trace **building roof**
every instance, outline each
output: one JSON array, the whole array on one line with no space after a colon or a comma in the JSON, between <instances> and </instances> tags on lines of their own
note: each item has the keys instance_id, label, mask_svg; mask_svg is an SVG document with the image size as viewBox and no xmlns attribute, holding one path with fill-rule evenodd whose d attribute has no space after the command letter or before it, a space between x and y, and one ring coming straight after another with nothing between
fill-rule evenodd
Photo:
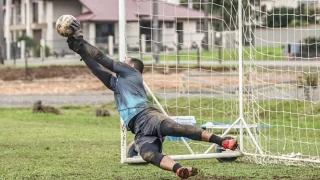
<instances>
[{"instance_id":1,"label":"building roof","mask_svg":"<svg viewBox=\"0 0 320 180\"><path fill-rule=\"evenodd\" d=\"M119 0L79 0L84 6L88 8L89 12L83 13L75 17L81 21L119 21ZM159 1L159 20L169 21L173 21L177 19L200 19L205 17L204 12L192 9L182 6L168 3ZM126 15L127 21L138 21L140 17L141 19L151 20L153 11L152 4L152 0L126 0ZM212 16L209 18L218 19L220 18L217 16Z\"/></svg>"}]
</instances>

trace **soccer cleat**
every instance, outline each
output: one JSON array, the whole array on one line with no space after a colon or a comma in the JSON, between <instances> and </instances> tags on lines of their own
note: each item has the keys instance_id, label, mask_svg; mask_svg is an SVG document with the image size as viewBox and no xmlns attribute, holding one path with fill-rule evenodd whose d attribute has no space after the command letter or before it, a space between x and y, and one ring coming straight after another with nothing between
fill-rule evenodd
<instances>
[{"instance_id":1,"label":"soccer cleat","mask_svg":"<svg viewBox=\"0 0 320 180\"><path fill-rule=\"evenodd\" d=\"M228 140L224 140L222 143L222 147L226 149L235 150L238 146L237 140L235 139L226 139Z\"/></svg>"},{"instance_id":2,"label":"soccer cleat","mask_svg":"<svg viewBox=\"0 0 320 180\"><path fill-rule=\"evenodd\" d=\"M192 166L190 171L187 167L182 167L178 169L176 173L176 175L180 177L182 179L186 179L192 176L194 176L198 174L198 169L196 168L192 168Z\"/></svg>"}]
</instances>

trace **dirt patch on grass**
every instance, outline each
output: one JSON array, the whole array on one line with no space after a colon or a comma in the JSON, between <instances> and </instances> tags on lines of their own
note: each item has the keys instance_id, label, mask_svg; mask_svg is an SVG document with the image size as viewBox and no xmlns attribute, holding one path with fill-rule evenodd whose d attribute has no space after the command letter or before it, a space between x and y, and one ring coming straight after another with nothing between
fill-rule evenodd
<instances>
[{"instance_id":1,"label":"dirt patch on grass","mask_svg":"<svg viewBox=\"0 0 320 180\"><path fill-rule=\"evenodd\" d=\"M198 177L190 178L190 180L245 180L256 179L256 177L237 177L221 176L196 176ZM289 176L274 176L271 178L270 176L270 179L279 180L285 180L294 179L293 177Z\"/></svg>"},{"instance_id":2,"label":"dirt patch on grass","mask_svg":"<svg viewBox=\"0 0 320 180\"><path fill-rule=\"evenodd\" d=\"M245 177L236 177L220 176L198 176L200 175L193 177L187 179L190 180L248 180L253 178ZM112 177L116 180L122 180L126 179L133 180L139 179L137 177L133 178L114 177ZM155 179L164 180L170 180L175 179L179 180L182 179L178 177L172 178L167 178L155 177ZM144 177L141 177L141 179L144 179Z\"/></svg>"},{"instance_id":3,"label":"dirt patch on grass","mask_svg":"<svg viewBox=\"0 0 320 180\"><path fill-rule=\"evenodd\" d=\"M189 179L192 180L238 180L248 179L250 178L244 177L237 177L221 176L197 176Z\"/></svg>"},{"instance_id":4,"label":"dirt patch on grass","mask_svg":"<svg viewBox=\"0 0 320 180\"><path fill-rule=\"evenodd\" d=\"M99 80L92 75L82 75L77 77L71 78L65 78L57 77L59 78L42 79L38 79L30 81L24 81L20 80L12 81L0 81L0 95L15 95L38 94L72 94L76 93L99 92L107 92L108 90Z\"/></svg>"},{"instance_id":5,"label":"dirt patch on grass","mask_svg":"<svg viewBox=\"0 0 320 180\"><path fill-rule=\"evenodd\" d=\"M86 66L50 66L46 67L42 67L30 68L28 71L27 81L24 68L0 68L0 95L6 95L29 94L71 94L73 93L109 91L91 72ZM235 68L225 67L200 67L168 66L146 66L143 75L143 77L151 90L155 93L167 93L171 92L180 93L191 92L200 90L205 91L203 90L222 92L224 87L234 86L238 86L238 77ZM279 83L281 79L285 78L288 79L292 78L292 75L281 74L281 78L275 78L278 77L274 74L263 73L263 74L255 77L245 76L245 84L255 83L256 85L263 84L270 84Z\"/></svg>"},{"instance_id":6,"label":"dirt patch on grass","mask_svg":"<svg viewBox=\"0 0 320 180\"><path fill-rule=\"evenodd\" d=\"M87 92L101 92L99 91L107 92L109 91L91 72L86 66L82 66L57 66L35 67L28 69L28 76L26 76L25 68L0 68L0 95L42 94L67 94ZM186 67L166 66L146 66L143 76L146 82L152 90L157 91L175 91L181 87L183 82L182 77L183 73L187 73L195 71L199 73L199 67L194 67L190 68ZM230 71L230 68L222 67L218 67L214 69L207 67L201 67L202 72L209 71ZM194 85L198 87L198 84Z\"/></svg>"},{"instance_id":7,"label":"dirt patch on grass","mask_svg":"<svg viewBox=\"0 0 320 180\"><path fill-rule=\"evenodd\" d=\"M48 66L46 67L29 68L28 71L28 79L32 79L32 80L36 79L40 79L53 78L58 77L69 78L81 75L87 75L91 73L89 69L87 67L83 66ZM25 75L26 73L24 68L0 68L0 75L1 73L0 79L4 81L6 81L25 80Z\"/></svg>"},{"instance_id":8,"label":"dirt patch on grass","mask_svg":"<svg viewBox=\"0 0 320 180\"><path fill-rule=\"evenodd\" d=\"M91 75L90 70L86 66L82 66L50 66L30 68L28 70L28 80L43 79L61 77L66 78L70 78L82 75ZM231 70L235 68L223 67L190 67L164 66L146 66L144 72L145 73L168 74L181 73L188 70L193 69L198 69L214 71L219 72L223 72ZM25 80L26 73L24 68L0 68L0 80L6 81Z\"/></svg>"}]
</instances>

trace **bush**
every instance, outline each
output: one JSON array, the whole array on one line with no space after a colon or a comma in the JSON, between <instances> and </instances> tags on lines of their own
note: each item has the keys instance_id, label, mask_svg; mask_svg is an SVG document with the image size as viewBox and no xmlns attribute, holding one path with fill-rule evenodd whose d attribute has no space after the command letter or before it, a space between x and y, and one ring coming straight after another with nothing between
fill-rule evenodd
<instances>
[{"instance_id":1,"label":"bush","mask_svg":"<svg viewBox=\"0 0 320 180\"><path fill-rule=\"evenodd\" d=\"M26 48L29 49L30 49L36 46L36 44L35 40L31 37L24 35L23 35L18 38L18 42L25 41L26 45Z\"/></svg>"},{"instance_id":2,"label":"bush","mask_svg":"<svg viewBox=\"0 0 320 180\"><path fill-rule=\"evenodd\" d=\"M41 45L37 45L34 50L34 53L35 57L41 57ZM45 46L45 53L46 57L49 57L51 55L50 48L47 46Z\"/></svg>"},{"instance_id":3,"label":"bush","mask_svg":"<svg viewBox=\"0 0 320 180\"><path fill-rule=\"evenodd\" d=\"M31 56L30 55L30 51L36 46L36 44L35 40L31 37L24 35L23 35L18 38L18 42L25 41L25 44L26 52L25 52L27 57Z\"/></svg>"},{"instance_id":4,"label":"bush","mask_svg":"<svg viewBox=\"0 0 320 180\"><path fill-rule=\"evenodd\" d=\"M268 11L267 22L267 26L270 27L287 27L288 25L294 18L295 17L294 12L295 11L294 8L281 7L279 8L275 8L270 11Z\"/></svg>"},{"instance_id":5,"label":"bush","mask_svg":"<svg viewBox=\"0 0 320 180\"><path fill-rule=\"evenodd\" d=\"M304 20L300 21L302 20L293 19L289 24L289 26L292 26L290 27L295 26L308 26L309 24L309 22Z\"/></svg>"},{"instance_id":6,"label":"bush","mask_svg":"<svg viewBox=\"0 0 320 180\"><path fill-rule=\"evenodd\" d=\"M319 85L318 84L319 79L317 74L308 74L305 76L306 82L306 86L310 86L314 88L315 88Z\"/></svg>"},{"instance_id":7,"label":"bush","mask_svg":"<svg viewBox=\"0 0 320 180\"><path fill-rule=\"evenodd\" d=\"M307 37L303 39L302 48L303 51L306 52L310 52L310 53L318 51L316 52L319 52L320 50L320 38L318 37Z\"/></svg>"}]
</instances>

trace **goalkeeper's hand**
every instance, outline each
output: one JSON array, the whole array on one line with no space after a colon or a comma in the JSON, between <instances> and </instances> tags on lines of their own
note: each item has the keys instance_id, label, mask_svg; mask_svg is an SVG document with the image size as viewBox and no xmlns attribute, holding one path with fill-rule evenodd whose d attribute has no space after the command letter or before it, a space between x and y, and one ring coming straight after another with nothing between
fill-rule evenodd
<instances>
[{"instance_id":1,"label":"goalkeeper's hand","mask_svg":"<svg viewBox=\"0 0 320 180\"><path fill-rule=\"evenodd\" d=\"M83 56L85 54L85 50L83 46L84 41L82 37L79 37L78 39L74 37L69 37L67 40L68 45L69 49L73 51L81 56Z\"/></svg>"},{"instance_id":2,"label":"goalkeeper's hand","mask_svg":"<svg viewBox=\"0 0 320 180\"><path fill-rule=\"evenodd\" d=\"M83 35L80 21L78 20L74 20L71 25L71 26L73 29L75 33L73 36L75 39L83 39Z\"/></svg>"}]
</instances>

